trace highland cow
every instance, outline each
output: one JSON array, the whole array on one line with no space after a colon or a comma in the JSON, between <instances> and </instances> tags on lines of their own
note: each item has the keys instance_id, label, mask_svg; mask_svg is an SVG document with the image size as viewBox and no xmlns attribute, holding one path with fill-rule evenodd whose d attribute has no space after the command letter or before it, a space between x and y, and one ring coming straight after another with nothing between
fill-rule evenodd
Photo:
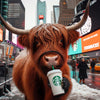
<instances>
[{"instance_id":1,"label":"highland cow","mask_svg":"<svg viewBox=\"0 0 100 100\"><path fill-rule=\"evenodd\" d=\"M15 63L13 69L13 79L15 83L15 84L21 92L25 94L25 96L26 100L66 100L71 91L72 85L70 75L70 70L67 64L67 53L68 46L79 38L79 33L75 30L81 27L85 22L87 18L89 11L89 2L85 12L85 13L81 21L74 25L70 26L66 26L59 24L44 24L34 27L30 30L26 30L18 29L5 22L3 18L0 15L0 18L3 23L7 29L16 34L20 35L18 39L19 43L23 46L27 48L26 49L20 53L20 55L16 58ZM63 79L62 82L62 88L63 88L65 92L66 93L61 95L55 96L53 96L51 89L51 88L48 81L47 74L48 71L52 70L51 64L52 65L53 65L55 69L60 69L62 72Z\"/></svg>"}]
</instances>

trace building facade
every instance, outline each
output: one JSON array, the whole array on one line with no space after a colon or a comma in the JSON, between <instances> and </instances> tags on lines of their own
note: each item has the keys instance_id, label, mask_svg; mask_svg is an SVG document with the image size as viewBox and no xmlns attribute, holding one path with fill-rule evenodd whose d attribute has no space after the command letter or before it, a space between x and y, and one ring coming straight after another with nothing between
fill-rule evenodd
<instances>
[{"instance_id":1,"label":"building facade","mask_svg":"<svg viewBox=\"0 0 100 100\"><path fill-rule=\"evenodd\" d=\"M22 49L24 48L22 47L18 44L17 39L18 36L15 34L13 34L5 28L2 24L1 22L0 28L3 28L1 29L0 30L0 36L1 38L1 33L3 38L0 44L0 48L2 47L4 49L0 49L0 53L1 52L3 53L1 54L0 55L4 54L3 55L3 57L7 57L6 56L11 58L15 58L18 52ZM8 23L9 23L13 26L17 28L24 29L25 25L25 10L24 6L21 1L22 0L6 0L7 1L6 3L8 4L7 13L7 19ZM2 12L4 10L3 7L1 7L0 8L2 8ZM2 30L3 30L3 34L2 34ZM4 18L4 17L2 14L3 18ZM4 1L5 1L5 0L1 0Z\"/></svg>"},{"instance_id":2,"label":"building facade","mask_svg":"<svg viewBox=\"0 0 100 100\"><path fill-rule=\"evenodd\" d=\"M53 9L53 13L54 19L54 23L58 23L59 17L59 6L55 6L54 4Z\"/></svg>"},{"instance_id":3,"label":"building facade","mask_svg":"<svg viewBox=\"0 0 100 100\"><path fill-rule=\"evenodd\" d=\"M2 17L6 20L7 20L8 10L8 0L0 0L0 13ZM5 28L1 21L0 22L0 41L2 42L5 38Z\"/></svg>"},{"instance_id":4,"label":"building facade","mask_svg":"<svg viewBox=\"0 0 100 100\"><path fill-rule=\"evenodd\" d=\"M76 15L74 13L74 9L76 5L79 1L82 1L80 0L60 0L60 14L58 23L65 25L70 25L72 23L74 15Z\"/></svg>"},{"instance_id":5,"label":"building facade","mask_svg":"<svg viewBox=\"0 0 100 100\"><path fill-rule=\"evenodd\" d=\"M24 29L25 25L25 9L21 1L22 0L8 0L8 18L7 19L10 24L17 28ZM12 37L13 37L11 33L9 33L9 40L12 41Z\"/></svg>"},{"instance_id":6,"label":"building facade","mask_svg":"<svg viewBox=\"0 0 100 100\"><path fill-rule=\"evenodd\" d=\"M37 0L37 25L39 25L41 23L41 21L44 21L42 23L46 23L46 2L45 1L42 2L43 1ZM42 16L42 17L41 16ZM41 18L40 18L41 17Z\"/></svg>"},{"instance_id":7,"label":"building facade","mask_svg":"<svg viewBox=\"0 0 100 100\"><path fill-rule=\"evenodd\" d=\"M70 45L69 52L69 54L67 55L72 56L69 58L76 57L74 58L79 58L81 56L85 56L89 57L89 59L93 58L98 62L100 62L100 15L99 11L100 7L99 4L100 6L100 0L91 0L89 10L89 14L88 18L86 22L83 26L82 28L81 26L79 33L80 31L81 38L75 42L74 46ZM76 13L77 12L76 14L78 15L79 14L82 12L82 14L76 17L77 18L81 19L82 18L83 11L85 10L86 6L87 0L82 0L81 3L80 1L76 7L77 9ZM85 7L84 5L85 3Z\"/></svg>"}]
</instances>

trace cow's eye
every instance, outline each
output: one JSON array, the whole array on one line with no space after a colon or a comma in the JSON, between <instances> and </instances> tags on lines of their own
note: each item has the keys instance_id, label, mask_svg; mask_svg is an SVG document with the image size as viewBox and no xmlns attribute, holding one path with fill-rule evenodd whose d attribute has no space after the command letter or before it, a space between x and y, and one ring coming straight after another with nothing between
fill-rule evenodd
<instances>
[{"instance_id":1,"label":"cow's eye","mask_svg":"<svg viewBox=\"0 0 100 100\"><path fill-rule=\"evenodd\" d=\"M63 37L59 42L59 43L61 47L65 48L65 42Z\"/></svg>"},{"instance_id":2,"label":"cow's eye","mask_svg":"<svg viewBox=\"0 0 100 100\"><path fill-rule=\"evenodd\" d=\"M35 41L33 45L36 47L39 47L40 43L39 41Z\"/></svg>"},{"instance_id":3,"label":"cow's eye","mask_svg":"<svg viewBox=\"0 0 100 100\"><path fill-rule=\"evenodd\" d=\"M39 48L40 44L40 42L38 41L34 41L33 46L33 50L35 51Z\"/></svg>"}]
</instances>

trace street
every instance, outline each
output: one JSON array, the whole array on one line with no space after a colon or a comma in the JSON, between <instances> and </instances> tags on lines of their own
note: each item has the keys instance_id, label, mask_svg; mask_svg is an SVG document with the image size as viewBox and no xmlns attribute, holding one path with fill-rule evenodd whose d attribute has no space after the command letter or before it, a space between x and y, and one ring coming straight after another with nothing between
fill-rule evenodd
<instances>
[{"instance_id":1,"label":"street","mask_svg":"<svg viewBox=\"0 0 100 100\"><path fill-rule=\"evenodd\" d=\"M86 85L90 87L92 90L92 88L95 89L100 90L100 72L97 72L91 73L91 71L92 70L88 69L88 78L86 79L86 83L83 85ZM5 99L6 97L6 100L24 100L24 96L23 98L18 90L16 90L17 88L12 84L14 83L10 82L12 85L12 92L11 90L12 94L16 95L12 97L7 96L3 97L0 97ZM9 75L7 75L7 80L12 77L12 67L10 67L9 70ZM76 76L75 79L77 82L78 84L79 82L78 73L78 69L76 72ZM69 64L69 66L71 70L70 69L71 74L71 78L73 78L73 72L71 67ZM0 77L0 83L3 82L4 82L4 77ZM73 84L77 84L75 83L72 81ZM69 100L72 98L71 96ZM73 87L76 88L76 86ZM73 96L73 91L72 94ZM2 100L1 98L0 100Z\"/></svg>"},{"instance_id":2,"label":"street","mask_svg":"<svg viewBox=\"0 0 100 100\"><path fill-rule=\"evenodd\" d=\"M100 91L100 72L96 72L94 73L88 72L88 79L86 79L86 85L87 85L92 88L99 89Z\"/></svg>"},{"instance_id":3,"label":"street","mask_svg":"<svg viewBox=\"0 0 100 100\"><path fill-rule=\"evenodd\" d=\"M87 74L88 74L88 78L85 80L85 84L90 87L96 89L100 90L100 72L97 72L91 73L91 71L92 70L88 69ZM79 81L78 74L79 74L78 70L76 70L76 75L75 79L78 83ZM71 66L69 64L69 66L71 70L70 73L71 71L71 76L73 79L73 72Z\"/></svg>"}]
</instances>

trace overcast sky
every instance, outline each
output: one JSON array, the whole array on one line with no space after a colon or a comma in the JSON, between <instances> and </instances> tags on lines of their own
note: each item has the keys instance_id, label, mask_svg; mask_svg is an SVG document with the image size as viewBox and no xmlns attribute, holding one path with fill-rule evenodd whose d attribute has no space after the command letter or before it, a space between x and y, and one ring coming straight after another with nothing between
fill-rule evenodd
<instances>
[{"instance_id":1,"label":"overcast sky","mask_svg":"<svg viewBox=\"0 0 100 100\"><path fill-rule=\"evenodd\" d=\"M22 0L23 3L25 7L25 29L29 29L33 27L34 26L36 26L36 10L37 0ZM47 10L46 8L47 11L46 14L47 12L46 19L47 17L46 21L47 23L51 23L51 11L53 11L53 5L59 5L59 0L40 0L42 1L46 1Z\"/></svg>"}]
</instances>

